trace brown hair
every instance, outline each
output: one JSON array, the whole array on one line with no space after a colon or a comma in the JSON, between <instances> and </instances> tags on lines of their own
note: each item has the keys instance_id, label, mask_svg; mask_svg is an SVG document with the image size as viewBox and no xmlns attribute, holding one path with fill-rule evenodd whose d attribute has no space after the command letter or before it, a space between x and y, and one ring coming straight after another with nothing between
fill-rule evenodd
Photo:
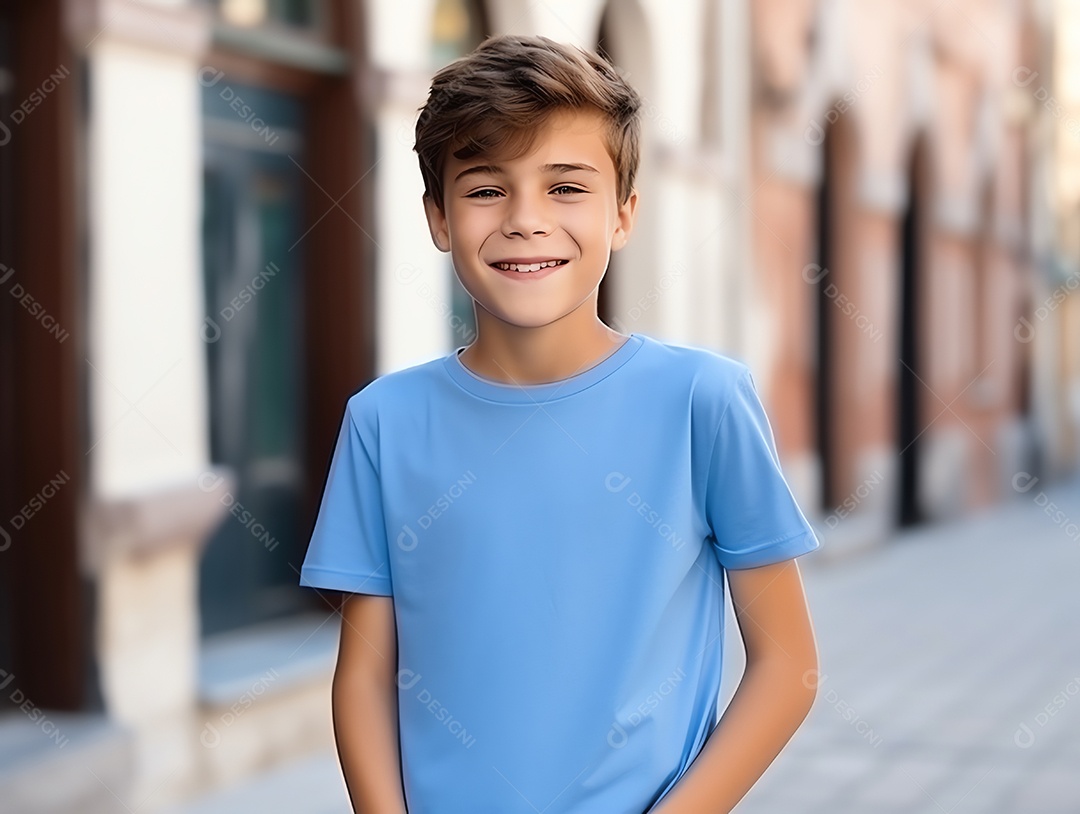
<instances>
[{"instance_id":1,"label":"brown hair","mask_svg":"<svg viewBox=\"0 0 1080 814\"><path fill-rule=\"evenodd\" d=\"M607 119L607 146L616 170L618 203L625 203L633 188L640 155L640 96L610 63L595 53L540 36L501 35L488 38L473 51L442 68L434 75L426 104L421 108L415 129L415 146L427 195L443 208L443 172L448 154L462 160L484 155L522 156L531 149L539 128L554 112L565 109L595 109Z\"/></svg>"}]
</instances>

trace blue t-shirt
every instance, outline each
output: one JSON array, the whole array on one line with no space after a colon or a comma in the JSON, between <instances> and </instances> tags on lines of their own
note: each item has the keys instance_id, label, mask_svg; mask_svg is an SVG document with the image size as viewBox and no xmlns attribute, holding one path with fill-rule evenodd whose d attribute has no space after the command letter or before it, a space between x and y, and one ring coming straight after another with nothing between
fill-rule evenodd
<instances>
[{"instance_id":1,"label":"blue t-shirt","mask_svg":"<svg viewBox=\"0 0 1080 814\"><path fill-rule=\"evenodd\" d=\"M644 814L671 788L694 759L717 722L722 662L725 568L751 568L814 551L820 545L782 475L771 429L746 364L730 357L633 333L617 350L590 368L557 383L517 386L477 376L452 354L377 378L349 399L299 584L358 593L392 595L397 623L399 724L403 782L409 814Z\"/></svg>"}]
</instances>

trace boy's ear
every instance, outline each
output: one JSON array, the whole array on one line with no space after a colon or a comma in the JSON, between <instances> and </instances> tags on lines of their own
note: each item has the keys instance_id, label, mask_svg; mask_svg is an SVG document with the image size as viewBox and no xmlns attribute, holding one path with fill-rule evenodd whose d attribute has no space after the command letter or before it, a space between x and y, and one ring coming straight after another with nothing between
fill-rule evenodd
<instances>
[{"instance_id":1,"label":"boy's ear","mask_svg":"<svg viewBox=\"0 0 1080 814\"><path fill-rule=\"evenodd\" d=\"M450 252L450 240L445 213L440 210L431 196L424 192L423 202L430 233L434 243L441 252Z\"/></svg>"},{"instance_id":2,"label":"boy's ear","mask_svg":"<svg viewBox=\"0 0 1080 814\"><path fill-rule=\"evenodd\" d=\"M636 187L631 192L626 202L620 205L618 210L616 228L613 235L611 249L617 251L625 246L636 222L637 208L639 197Z\"/></svg>"}]
</instances>

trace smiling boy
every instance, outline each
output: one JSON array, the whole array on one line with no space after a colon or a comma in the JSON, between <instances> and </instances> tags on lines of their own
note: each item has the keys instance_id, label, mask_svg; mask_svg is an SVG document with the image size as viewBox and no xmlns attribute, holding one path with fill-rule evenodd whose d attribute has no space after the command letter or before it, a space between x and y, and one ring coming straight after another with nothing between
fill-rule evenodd
<instances>
[{"instance_id":1,"label":"smiling boy","mask_svg":"<svg viewBox=\"0 0 1080 814\"><path fill-rule=\"evenodd\" d=\"M616 814L729 812L763 773L804 719L816 694L817 649L795 558L820 546L782 476L771 429L746 364L715 352L613 331L597 315L597 291L612 252L625 247L636 218L641 98L612 67L595 54L539 37L497 36L437 73L415 129L431 240L451 257L456 274L475 304L477 339L441 358L379 377L348 399L300 583L346 592L332 702L339 756L354 809L365 814ZM747 655L746 673L718 723L726 575Z\"/></svg>"},{"instance_id":2,"label":"smiling boy","mask_svg":"<svg viewBox=\"0 0 1080 814\"><path fill-rule=\"evenodd\" d=\"M597 318L596 294L611 252L624 246L633 225L638 197L636 190L620 188L630 180L618 177L607 147L608 119L597 110L554 109L543 123L543 134L529 155L498 161L459 158L449 151L442 171L447 183L440 199L438 189L423 198L433 239L440 250L451 253L455 270L475 304L477 337L458 358L471 370L490 379L525 384L557 381L591 365L627 340Z\"/></svg>"}]
</instances>

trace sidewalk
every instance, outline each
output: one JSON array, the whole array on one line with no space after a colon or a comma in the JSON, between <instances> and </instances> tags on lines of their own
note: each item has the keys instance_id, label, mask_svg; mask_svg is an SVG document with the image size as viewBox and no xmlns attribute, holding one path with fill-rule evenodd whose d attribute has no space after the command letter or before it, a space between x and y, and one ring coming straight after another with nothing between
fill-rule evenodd
<instances>
[{"instance_id":1,"label":"sidewalk","mask_svg":"<svg viewBox=\"0 0 1080 814\"><path fill-rule=\"evenodd\" d=\"M1077 632L1080 610L1080 479L1042 490L1041 483L1004 504L963 520L901 535L886 546L835 562L800 560L819 645L822 677L816 705L797 734L736 810L740 814L878 814L936 812L947 814L1076 814L1080 809L1080 636ZM239 814L265 811L340 814L350 813L335 756L331 752L167 814ZM729 698L742 665L741 642L729 635L724 697Z\"/></svg>"},{"instance_id":2,"label":"sidewalk","mask_svg":"<svg viewBox=\"0 0 1080 814\"><path fill-rule=\"evenodd\" d=\"M787 811L811 814L864 814L868 812L947 812L953 814L1075 814L1080 811L1080 637L1077 632L1080 608L1080 478L1042 491L1040 483L1010 502L964 520L900 536L882 550L804 572L818 642L823 676L815 706L802 728L736 810L741 814ZM1053 504L1064 513L1052 518Z\"/></svg>"},{"instance_id":3,"label":"sidewalk","mask_svg":"<svg viewBox=\"0 0 1080 814\"><path fill-rule=\"evenodd\" d=\"M335 754L331 751L296 763L285 768L267 772L228 790L216 793L201 801L184 806L165 809L161 814L353 814Z\"/></svg>"}]
</instances>

